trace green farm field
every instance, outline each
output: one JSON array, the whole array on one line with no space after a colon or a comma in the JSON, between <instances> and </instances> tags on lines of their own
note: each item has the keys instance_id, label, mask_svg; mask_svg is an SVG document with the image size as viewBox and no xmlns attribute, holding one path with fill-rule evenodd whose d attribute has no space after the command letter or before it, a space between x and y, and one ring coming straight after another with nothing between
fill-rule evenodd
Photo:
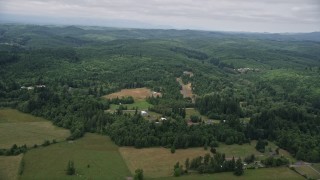
<instances>
[{"instance_id":1,"label":"green farm field","mask_svg":"<svg viewBox=\"0 0 320 180\"><path fill-rule=\"evenodd\" d=\"M245 170L244 175L240 176L236 176L231 173L220 173L205 175L194 174L178 177L173 177L159 178L156 180L195 180L193 179L202 180L222 179L227 180L257 180L255 179L264 180L273 180L277 179L282 180L301 180L305 179L302 176L286 167L281 167L277 168L266 168L251 170Z\"/></svg>"},{"instance_id":2,"label":"green farm field","mask_svg":"<svg viewBox=\"0 0 320 180\"><path fill-rule=\"evenodd\" d=\"M12 123L33 122L37 122L46 121L46 120L40 117L36 117L32 115L20 112L20 111L14 109L10 109L6 108L4 109L0 109L0 123Z\"/></svg>"},{"instance_id":3,"label":"green farm field","mask_svg":"<svg viewBox=\"0 0 320 180\"><path fill-rule=\"evenodd\" d=\"M61 141L66 139L70 134L69 130L68 130L54 126L51 122L45 119L26 114L13 109L0 109L0 148L10 148L13 144L22 145L26 144L29 148L35 144L42 144L46 140L51 140L55 139L57 141Z\"/></svg>"},{"instance_id":4,"label":"green farm field","mask_svg":"<svg viewBox=\"0 0 320 180\"><path fill-rule=\"evenodd\" d=\"M295 167L295 170L301 174L301 175L305 175L309 178L316 179L320 179L320 172L318 171L317 170L317 169L311 166L307 165L305 166Z\"/></svg>"},{"instance_id":5,"label":"green farm field","mask_svg":"<svg viewBox=\"0 0 320 180\"><path fill-rule=\"evenodd\" d=\"M144 175L149 178L165 177L172 176L172 169L174 164L179 161L183 164L186 158L193 158L199 156L203 156L210 151L206 151L202 148L178 149L173 155L170 150L162 147L156 148L150 148L138 149L131 147L120 147L120 152L127 164L131 172L134 173L135 169L140 168L144 169Z\"/></svg>"},{"instance_id":6,"label":"green farm field","mask_svg":"<svg viewBox=\"0 0 320 180\"><path fill-rule=\"evenodd\" d=\"M210 153L210 151L203 148L199 148L177 149L173 155L170 150L162 147L156 148L148 148L138 149L131 147L120 147L120 152L125 160L129 168L132 173L138 168L143 168L146 177L166 177L172 175L172 168L177 161L183 164L188 157L190 159L199 156L203 156L207 153ZM226 145L221 143L217 149L217 151L226 154L226 158L239 157L243 159L247 156L254 154L256 158L261 160L268 156L269 152L261 153L255 149L256 141L252 141L251 144L235 145ZM294 159L288 154L284 150L280 149L280 154L290 159ZM271 141L267 147L271 147L274 151L276 147Z\"/></svg>"},{"instance_id":7,"label":"green farm field","mask_svg":"<svg viewBox=\"0 0 320 180\"><path fill-rule=\"evenodd\" d=\"M95 134L86 133L84 137L74 141L64 142L32 150L27 152L24 157L25 165L24 173L21 177L22 180L29 179L77 179L81 178L86 179L124 179L131 174L117 149L119 148L107 137ZM73 160L75 165L76 172L76 176L67 176L65 171L69 160Z\"/></svg>"},{"instance_id":8,"label":"green farm field","mask_svg":"<svg viewBox=\"0 0 320 180\"><path fill-rule=\"evenodd\" d=\"M153 106L146 101L144 100L138 100L136 101L132 104L123 104L123 106L126 106L128 110L131 110L137 107L139 111L140 110L146 110L150 107ZM113 111L119 108L119 105L116 105L112 104L109 109L111 111Z\"/></svg>"},{"instance_id":9,"label":"green farm field","mask_svg":"<svg viewBox=\"0 0 320 180\"><path fill-rule=\"evenodd\" d=\"M20 155L14 156L0 156L0 179L7 180L16 180L18 177L18 173L20 165L21 160L23 156L21 153Z\"/></svg>"}]
</instances>

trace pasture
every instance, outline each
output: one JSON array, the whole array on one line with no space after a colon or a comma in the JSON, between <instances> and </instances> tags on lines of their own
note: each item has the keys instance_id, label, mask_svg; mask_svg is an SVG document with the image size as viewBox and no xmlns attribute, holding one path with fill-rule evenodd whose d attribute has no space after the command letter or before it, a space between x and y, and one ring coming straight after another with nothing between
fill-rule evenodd
<instances>
[{"instance_id":1,"label":"pasture","mask_svg":"<svg viewBox=\"0 0 320 180\"><path fill-rule=\"evenodd\" d=\"M21 177L22 180L27 179L46 179L49 177L51 179L124 179L131 174L127 167L118 150L118 148L108 137L95 134L87 133L83 138L69 142L64 142L32 150L27 152L24 157L25 163L24 173ZM72 176L68 176L65 171L69 160L73 160L75 165L76 175Z\"/></svg>"},{"instance_id":2,"label":"pasture","mask_svg":"<svg viewBox=\"0 0 320 180\"><path fill-rule=\"evenodd\" d=\"M159 93L153 93L150 89L146 88L137 88L133 89L122 89L121 91L106 95L102 97L109 99L115 98L119 97L118 98L130 96L132 96L136 102L138 100L143 100L147 98L148 97L155 96L159 95L160 96L162 95Z\"/></svg>"},{"instance_id":3,"label":"pasture","mask_svg":"<svg viewBox=\"0 0 320 180\"><path fill-rule=\"evenodd\" d=\"M304 175L309 178L316 179L320 179L320 172L316 169L313 167L309 165L302 165L304 166L294 167L296 171L302 175Z\"/></svg>"},{"instance_id":4,"label":"pasture","mask_svg":"<svg viewBox=\"0 0 320 180\"><path fill-rule=\"evenodd\" d=\"M203 156L207 153L210 153L210 151L203 148L199 148L177 149L173 155L170 150L162 147L152 148L136 149L132 147L120 147L120 152L127 164L129 169L133 173L136 168L142 168L146 177L166 177L172 175L172 169L175 163L179 162L183 164L188 157L190 159L199 156ZM251 144L236 145L226 145L221 143L217 149L217 151L226 154L226 158L239 157L243 159L247 156L254 154L257 159L263 159L269 156L269 152L261 153L255 149L256 141L252 141ZM285 150L280 150L280 154L284 155L285 157L293 159L289 154L285 154ZM269 142L269 145L274 151L276 146L273 143Z\"/></svg>"},{"instance_id":5,"label":"pasture","mask_svg":"<svg viewBox=\"0 0 320 180\"><path fill-rule=\"evenodd\" d=\"M54 139L58 141L64 140L69 136L70 132L68 130L54 126L51 122L42 118L37 117L27 114L23 113L13 109L0 109L0 148L10 148L13 144L22 145L26 144L29 148L35 144L42 144L46 140L50 140L50 141Z\"/></svg>"},{"instance_id":6,"label":"pasture","mask_svg":"<svg viewBox=\"0 0 320 180\"><path fill-rule=\"evenodd\" d=\"M250 144L246 143L247 144L238 145L236 144L232 145L228 145L221 143L220 142L219 147L216 148L218 152L220 152L225 153L227 158L231 158L232 156L236 157L240 157L243 159L247 156L254 154L257 160L260 160L264 159L269 156L273 152L277 149L277 147L274 143L269 141L268 144L265 149L266 149L264 154L256 150L255 148L257 141L253 140ZM295 162L296 160L295 158L290 155L290 153L282 149L279 149L279 156L283 156L290 160L290 162Z\"/></svg>"},{"instance_id":7,"label":"pasture","mask_svg":"<svg viewBox=\"0 0 320 180\"><path fill-rule=\"evenodd\" d=\"M136 108L138 108L138 110L146 110L150 107L153 106L146 101L144 100L138 100L136 101L132 104L122 104L122 106L126 106L128 110L132 110ZM112 111L113 111L119 108L119 105L111 104L109 110Z\"/></svg>"},{"instance_id":8,"label":"pasture","mask_svg":"<svg viewBox=\"0 0 320 180\"><path fill-rule=\"evenodd\" d=\"M210 151L206 151L202 148L177 149L173 155L170 150L162 147L156 148L150 148L138 149L131 147L120 147L119 149L121 154L125 160L129 169L130 169L131 173L134 173L135 169L140 168L144 169L144 175L149 178L163 177L172 176L172 171L173 165L177 162L184 163L187 157L192 158L199 156L203 156Z\"/></svg>"},{"instance_id":9,"label":"pasture","mask_svg":"<svg viewBox=\"0 0 320 180\"><path fill-rule=\"evenodd\" d=\"M188 180L195 180L193 179L202 180L222 179L229 180L257 180L255 179L264 180L273 180L277 179L286 180L301 180L305 179L302 176L286 167L280 167L276 168L265 168L250 170L245 170L245 171L244 175L240 176L234 176L232 172L228 172L211 174L199 175L201 174L192 174L179 177L172 177L158 178L157 180Z\"/></svg>"},{"instance_id":10,"label":"pasture","mask_svg":"<svg viewBox=\"0 0 320 180\"><path fill-rule=\"evenodd\" d=\"M7 180L14 180L18 179L18 173L20 165L21 160L23 156L21 153L20 155L14 156L0 156L0 179Z\"/></svg>"},{"instance_id":11,"label":"pasture","mask_svg":"<svg viewBox=\"0 0 320 180\"><path fill-rule=\"evenodd\" d=\"M37 122L46 121L46 120L40 117L36 117L32 115L20 112L20 111L14 109L10 109L6 108L4 109L0 109L0 123L13 123L30 122Z\"/></svg>"}]
</instances>

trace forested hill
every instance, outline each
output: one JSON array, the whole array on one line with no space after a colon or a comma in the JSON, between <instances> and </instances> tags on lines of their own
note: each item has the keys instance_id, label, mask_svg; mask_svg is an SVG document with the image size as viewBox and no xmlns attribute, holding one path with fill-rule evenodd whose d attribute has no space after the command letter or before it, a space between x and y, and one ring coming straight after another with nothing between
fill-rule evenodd
<instances>
[{"instance_id":1,"label":"forested hill","mask_svg":"<svg viewBox=\"0 0 320 180\"><path fill-rule=\"evenodd\" d=\"M181 30L163 30L123 29L96 27L15 25L0 24L0 106L13 107L21 111L50 119L54 124L71 130L71 139L80 137L86 132L97 132L107 134L119 145L127 145L139 147L160 146L183 148L201 146L223 142L230 144L248 142L252 139L269 139L290 152L298 159L310 161L320 161L320 43L317 38L312 38L318 34L277 34L233 33ZM153 122L149 122L139 115L128 115L120 110L113 114L105 112L113 102L100 97L124 88L138 88L145 87L162 93L162 97L147 99L153 106L151 110L168 117L169 121L158 126ZM188 126L185 120L185 111L187 107L193 107L205 116L222 122L217 124L200 124L196 126ZM180 85L176 80L179 76L184 83L190 82L196 99L194 104L189 97L184 99L180 93ZM184 75L185 71L192 72L193 76Z\"/></svg>"}]
</instances>

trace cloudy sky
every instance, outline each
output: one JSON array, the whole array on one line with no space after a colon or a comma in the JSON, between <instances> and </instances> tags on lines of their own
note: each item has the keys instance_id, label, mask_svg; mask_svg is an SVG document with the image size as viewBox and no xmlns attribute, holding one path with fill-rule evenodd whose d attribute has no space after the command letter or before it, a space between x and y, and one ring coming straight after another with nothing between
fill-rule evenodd
<instances>
[{"instance_id":1,"label":"cloudy sky","mask_svg":"<svg viewBox=\"0 0 320 180\"><path fill-rule=\"evenodd\" d=\"M267 32L301 32L320 31L320 0L0 0L0 22L21 22L30 23L53 24L98 25L104 26L127 27L156 28L199 29L203 30L234 31Z\"/></svg>"}]
</instances>

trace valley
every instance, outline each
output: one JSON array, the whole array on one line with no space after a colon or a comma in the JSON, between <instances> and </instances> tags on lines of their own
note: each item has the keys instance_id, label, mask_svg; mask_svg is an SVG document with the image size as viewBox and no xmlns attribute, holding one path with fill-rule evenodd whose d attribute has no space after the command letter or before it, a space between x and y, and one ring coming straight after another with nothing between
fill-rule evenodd
<instances>
[{"instance_id":1,"label":"valley","mask_svg":"<svg viewBox=\"0 0 320 180\"><path fill-rule=\"evenodd\" d=\"M319 41L305 40L279 34L249 33L232 33L186 30L178 30L109 28L86 26L48 26L9 24L0 25L0 179L128 179L136 177L143 171L144 179L258 179L291 179L318 178L320 155L320 80L320 45ZM303 162L308 166L297 166Z\"/></svg>"}]
</instances>

